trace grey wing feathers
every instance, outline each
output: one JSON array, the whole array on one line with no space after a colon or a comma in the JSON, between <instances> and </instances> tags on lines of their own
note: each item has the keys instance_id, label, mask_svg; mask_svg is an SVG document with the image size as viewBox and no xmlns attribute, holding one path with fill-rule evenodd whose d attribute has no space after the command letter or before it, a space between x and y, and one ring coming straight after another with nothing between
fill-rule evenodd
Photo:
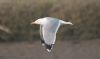
<instances>
[{"instance_id":1,"label":"grey wing feathers","mask_svg":"<svg viewBox=\"0 0 100 59\"><path fill-rule=\"evenodd\" d=\"M55 23L51 24L43 26L43 37L46 44L54 44L56 39L56 33L59 27L59 23Z\"/></svg>"},{"instance_id":2,"label":"grey wing feathers","mask_svg":"<svg viewBox=\"0 0 100 59\"><path fill-rule=\"evenodd\" d=\"M40 32L41 42L44 47L44 45L45 43L43 39L42 27L42 25L40 25Z\"/></svg>"},{"instance_id":3,"label":"grey wing feathers","mask_svg":"<svg viewBox=\"0 0 100 59\"><path fill-rule=\"evenodd\" d=\"M53 44L50 45L46 44L43 38L43 34L42 30L43 28L41 24L40 26L40 31L41 41L42 45L46 47L46 49L51 50L53 46Z\"/></svg>"}]
</instances>

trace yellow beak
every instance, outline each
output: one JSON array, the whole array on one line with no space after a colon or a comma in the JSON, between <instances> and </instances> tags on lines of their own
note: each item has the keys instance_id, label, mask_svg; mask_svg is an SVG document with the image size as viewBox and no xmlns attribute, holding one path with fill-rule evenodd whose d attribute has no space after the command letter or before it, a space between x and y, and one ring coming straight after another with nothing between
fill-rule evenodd
<instances>
[{"instance_id":1,"label":"yellow beak","mask_svg":"<svg viewBox=\"0 0 100 59\"><path fill-rule=\"evenodd\" d=\"M31 22L31 24L35 24L35 22Z\"/></svg>"}]
</instances>

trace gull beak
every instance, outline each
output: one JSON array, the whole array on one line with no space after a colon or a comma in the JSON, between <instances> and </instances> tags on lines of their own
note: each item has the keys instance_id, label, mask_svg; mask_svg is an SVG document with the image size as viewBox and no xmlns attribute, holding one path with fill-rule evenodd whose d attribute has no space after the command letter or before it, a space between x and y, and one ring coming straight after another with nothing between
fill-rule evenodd
<instances>
[{"instance_id":1,"label":"gull beak","mask_svg":"<svg viewBox=\"0 0 100 59\"><path fill-rule=\"evenodd\" d=\"M31 22L31 24L37 24L35 22Z\"/></svg>"}]
</instances>

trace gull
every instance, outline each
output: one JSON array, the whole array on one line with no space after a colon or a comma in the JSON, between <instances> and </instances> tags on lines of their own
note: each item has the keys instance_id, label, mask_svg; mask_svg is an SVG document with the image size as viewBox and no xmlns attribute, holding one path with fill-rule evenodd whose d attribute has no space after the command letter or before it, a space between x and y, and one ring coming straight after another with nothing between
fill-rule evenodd
<instances>
[{"instance_id":1,"label":"gull","mask_svg":"<svg viewBox=\"0 0 100 59\"><path fill-rule=\"evenodd\" d=\"M67 22L56 18L50 17L46 17L38 19L37 20L31 23L32 24L39 24L40 26L40 35L42 39L41 40L42 45L45 46L47 51L50 52L51 52L52 49L54 44L55 44L56 38L56 34L60 26L60 25L67 24L74 25L70 22Z\"/></svg>"}]
</instances>

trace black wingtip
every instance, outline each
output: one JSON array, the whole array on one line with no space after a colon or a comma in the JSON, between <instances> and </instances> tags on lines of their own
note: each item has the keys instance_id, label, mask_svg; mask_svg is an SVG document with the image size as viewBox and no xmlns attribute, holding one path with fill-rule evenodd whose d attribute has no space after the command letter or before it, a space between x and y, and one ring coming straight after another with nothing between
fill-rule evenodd
<instances>
[{"instance_id":1,"label":"black wingtip","mask_svg":"<svg viewBox=\"0 0 100 59\"><path fill-rule=\"evenodd\" d=\"M50 45L46 44L45 43L46 50L49 52L51 52L52 47L53 49L53 44Z\"/></svg>"},{"instance_id":2,"label":"black wingtip","mask_svg":"<svg viewBox=\"0 0 100 59\"><path fill-rule=\"evenodd\" d=\"M45 44L44 40L41 40L42 46L46 45Z\"/></svg>"},{"instance_id":3,"label":"black wingtip","mask_svg":"<svg viewBox=\"0 0 100 59\"><path fill-rule=\"evenodd\" d=\"M50 49L46 49L50 54L51 50L52 49L48 50Z\"/></svg>"}]
</instances>

